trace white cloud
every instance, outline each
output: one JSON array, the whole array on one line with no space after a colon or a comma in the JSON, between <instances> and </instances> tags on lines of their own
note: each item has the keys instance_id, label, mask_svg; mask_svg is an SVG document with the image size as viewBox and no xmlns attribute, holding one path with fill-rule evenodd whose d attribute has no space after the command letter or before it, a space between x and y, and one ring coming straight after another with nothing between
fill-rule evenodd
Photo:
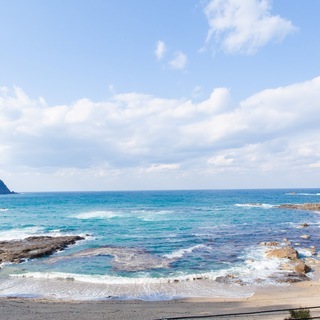
<instances>
[{"instance_id":1,"label":"white cloud","mask_svg":"<svg viewBox=\"0 0 320 320\"><path fill-rule=\"evenodd\" d=\"M235 54L239 53L244 54L253 54L260 48L272 41L281 41L290 33L296 30L291 21L285 19L277 15L271 15L271 2L268 0L211 0L205 8L204 11L209 24L209 30L207 38L208 43L213 37L226 53Z\"/></svg>"},{"instance_id":2,"label":"white cloud","mask_svg":"<svg viewBox=\"0 0 320 320\"><path fill-rule=\"evenodd\" d=\"M213 157L208 160L208 164L211 166L216 166L221 167L230 166L234 161L232 155L221 155L221 154Z\"/></svg>"},{"instance_id":3,"label":"white cloud","mask_svg":"<svg viewBox=\"0 0 320 320\"><path fill-rule=\"evenodd\" d=\"M165 42L164 42L160 40L158 41L157 41L156 45L155 54L158 60L159 60L163 59L167 50L167 46L166 46Z\"/></svg>"},{"instance_id":4,"label":"white cloud","mask_svg":"<svg viewBox=\"0 0 320 320\"><path fill-rule=\"evenodd\" d=\"M208 98L198 103L183 99L165 99L138 93L116 94L106 101L94 102L88 99L81 99L70 105L47 106L42 99L32 99L19 88L0 91L0 152L1 174L15 174L30 179L26 172L40 172L39 183L46 177L50 177L59 184L58 175L61 179L62 187L72 185L72 177L77 176L75 186L81 185L81 179L92 179L92 183L112 181L113 188L141 186L152 186L152 180L147 180L150 173L168 177L161 187L171 188L167 181L176 181L178 186L188 186L183 181L189 181L191 187L201 187L200 182L205 180L211 186L209 177L220 173L252 176L247 182L266 172L270 173L269 179L284 175L313 181L319 172L320 154L320 76L311 80L282 87L261 91L238 103L233 102L228 88L216 88ZM228 179L221 180L222 186ZM71 177L68 172L77 173ZM152 187L157 188L156 180Z\"/></svg>"},{"instance_id":5,"label":"white cloud","mask_svg":"<svg viewBox=\"0 0 320 320\"><path fill-rule=\"evenodd\" d=\"M169 65L174 69L180 69L178 70L184 69L187 63L187 55L182 52L176 52L173 59L169 62Z\"/></svg>"},{"instance_id":6,"label":"white cloud","mask_svg":"<svg viewBox=\"0 0 320 320\"><path fill-rule=\"evenodd\" d=\"M145 169L144 171L148 173L149 172L160 172L167 171L176 170L180 168L180 164L179 164L173 163L175 164L153 164Z\"/></svg>"}]
</instances>

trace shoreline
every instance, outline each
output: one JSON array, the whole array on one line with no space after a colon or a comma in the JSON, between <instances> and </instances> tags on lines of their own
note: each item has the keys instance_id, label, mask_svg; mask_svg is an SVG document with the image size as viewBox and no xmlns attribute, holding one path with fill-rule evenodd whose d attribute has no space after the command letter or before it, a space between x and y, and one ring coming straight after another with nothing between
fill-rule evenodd
<instances>
[{"instance_id":1,"label":"shoreline","mask_svg":"<svg viewBox=\"0 0 320 320\"><path fill-rule=\"evenodd\" d=\"M320 292L319 267L315 271L315 276L313 280L295 283L288 286L277 286L258 288L253 296L248 298L195 298L161 301L119 300L80 301L70 300L51 300L28 298L0 298L1 319L12 320L16 320L20 319L25 320L45 319L60 320L104 320L108 319L119 320L130 320L134 319L149 320L164 319L172 317L215 315L241 313L259 311L266 311L270 310L313 307L320 305L319 300ZM320 315L320 308L312 311L312 315ZM224 319L232 319L232 316L222 318ZM282 313L280 320L285 318ZM278 319L273 316L269 319Z\"/></svg>"}]
</instances>

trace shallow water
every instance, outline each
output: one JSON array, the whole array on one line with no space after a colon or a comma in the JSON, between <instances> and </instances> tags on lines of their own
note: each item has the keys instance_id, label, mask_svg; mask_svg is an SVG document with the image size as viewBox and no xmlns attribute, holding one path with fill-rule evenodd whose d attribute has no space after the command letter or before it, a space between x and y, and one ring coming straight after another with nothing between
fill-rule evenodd
<instances>
[{"instance_id":1,"label":"shallow water","mask_svg":"<svg viewBox=\"0 0 320 320\"><path fill-rule=\"evenodd\" d=\"M294 243L302 243L296 248L306 255L302 248L319 244L319 213L275 208L278 204L291 203L320 202L320 190L265 190L152 191L120 192L32 193L0 196L0 240L21 239L31 235L83 235L86 239L50 257L28 261L18 265L3 265L0 274L0 296L35 296L71 299L131 299L136 298L149 300L166 299L194 296L235 297L251 295L255 286L278 284L274 276L279 267L281 261L265 258L265 248L258 245L264 241L282 241L287 238ZM299 237L306 232L313 235L310 240L303 240ZM303 223L309 223L307 231L298 227Z\"/></svg>"}]
</instances>

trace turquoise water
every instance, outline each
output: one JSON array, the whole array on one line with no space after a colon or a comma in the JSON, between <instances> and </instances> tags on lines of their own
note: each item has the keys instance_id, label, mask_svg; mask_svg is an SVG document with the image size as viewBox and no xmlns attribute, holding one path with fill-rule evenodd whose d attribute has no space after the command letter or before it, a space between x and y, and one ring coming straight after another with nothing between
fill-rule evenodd
<instances>
[{"instance_id":1,"label":"turquoise water","mask_svg":"<svg viewBox=\"0 0 320 320\"><path fill-rule=\"evenodd\" d=\"M266 249L258 244L264 241L283 241L284 237L297 244L303 254L304 248L319 244L319 213L275 208L278 204L291 203L320 202L320 190L229 190L105 192L29 193L0 196L0 240L22 239L32 235L82 235L86 239L50 257L30 261L17 265L3 265L1 271L0 296L38 296L52 298L79 299L167 299L191 296L215 296L228 297L249 296L256 285L276 285L275 274L279 268L279 261L267 259L264 254ZM309 223L308 233L312 235L311 239L302 241L300 237L305 231L298 227L303 223ZM229 277L236 281L226 281Z\"/></svg>"}]
</instances>

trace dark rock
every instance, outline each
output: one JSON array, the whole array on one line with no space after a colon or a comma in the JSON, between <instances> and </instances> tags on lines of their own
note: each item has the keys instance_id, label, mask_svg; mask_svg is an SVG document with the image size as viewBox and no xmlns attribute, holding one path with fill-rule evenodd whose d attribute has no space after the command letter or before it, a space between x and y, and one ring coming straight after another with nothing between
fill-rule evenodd
<instances>
[{"instance_id":1,"label":"dark rock","mask_svg":"<svg viewBox=\"0 0 320 320\"><path fill-rule=\"evenodd\" d=\"M279 280L279 282L288 283L292 283L304 281L308 281L311 280L304 274L295 272L289 272L291 273L287 273L283 278Z\"/></svg>"},{"instance_id":2,"label":"dark rock","mask_svg":"<svg viewBox=\"0 0 320 320\"><path fill-rule=\"evenodd\" d=\"M294 267L294 271L300 274L305 274L310 272L311 270L311 269L308 265L307 266L305 262L299 259L295 265Z\"/></svg>"},{"instance_id":3,"label":"dark rock","mask_svg":"<svg viewBox=\"0 0 320 320\"><path fill-rule=\"evenodd\" d=\"M297 260L293 260L287 263L282 264L281 266L281 270L285 270L288 271L293 272L296 274L303 274L303 275L310 272L311 270L311 269L304 261L300 259L295 259Z\"/></svg>"},{"instance_id":4,"label":"dark rock","mask_svg":"<svg viewBox=\"0 0 320 320\"><path fill-rule=\"evenodd\" d=\"M1 179L0 182L0 194L15 194L15 192L9 190L9 189Z\"/></svg>"},{"instance_id":5,"label":"dark rock","mask_svg":"<svg viewBox=\"0 0 320 320\"><path fill-rule=\"evenodd\" d=\"M2 241L0 243L0 262L4 262L19 263L28 259L38 258L51 255L55 252L60 251L64 249L68 246L73 244L77 241L85 239L79 236L62 236L58 237L42 236L34 236L22 240Z\"/></svg>"}]
</instances>

